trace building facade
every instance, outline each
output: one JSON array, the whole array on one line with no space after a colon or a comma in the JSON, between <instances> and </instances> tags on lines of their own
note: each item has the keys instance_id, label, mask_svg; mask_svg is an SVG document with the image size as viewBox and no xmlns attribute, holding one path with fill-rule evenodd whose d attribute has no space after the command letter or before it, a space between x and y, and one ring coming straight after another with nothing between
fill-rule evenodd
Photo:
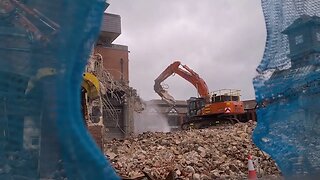
<instances>
[{"instance_id":1,"label":"building facade","mask_svg":"<svg viewBox=\"0 0 320 180\"><path fill-rule=\"evenodd\" d=\"M105 76L104 75L103 86L105 86L106 92L103 96L103 120L106 130L106 139L123 138L132 134L134 130L133 111L142 109L138 107L140 99L137 95L136 90L129 86L129 55L128 46L116 44L113 44L114 40L121 34L121 17L115 14L105 13L103 18L100 35L95 45L93 53L94 55L98 55L102 60Z\"/></svg>"},{"instance_id":2,"label":"building facade","mask_svg":"<svg viewBox=\"0 0 320 180\"><path fill-rule=\"evenodd\" d=\"M103 19L101 28L101 32L99 36L98 40L94 49L95 53L98 53L102 55L104 68L111 74L114 80L118 81L127 85L129 84L129 60L128 53L129 55L128 46L116 44L113 44L113 42L121 33L121 17L118 15L107 13L105 13Z\"/></svg>"}]
</instances>

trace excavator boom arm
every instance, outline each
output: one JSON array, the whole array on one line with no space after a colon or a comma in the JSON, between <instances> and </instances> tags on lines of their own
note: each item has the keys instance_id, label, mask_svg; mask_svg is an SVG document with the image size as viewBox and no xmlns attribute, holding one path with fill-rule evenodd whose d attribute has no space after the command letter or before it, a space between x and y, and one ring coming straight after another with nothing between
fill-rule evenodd
<instances>
[{"instance_id":1,"label":"excavator boom arm","mask_svg":"<svg viewBox=\"0 0 320 180\"><path fill-rule=\"evenodd\" d=\"M154 88L155 92L165 101L170 105L174 105L175 104L175 100L161 85L161 83L171 75L175 73L177 74L189 82L194 85L197 90L199 95L202 97L206 97L209 95L209 91L207 86L204 80L195 72L187 66L185 65L181 65L180 61L175 61L175 62L169 65L158 77L155 81ZM180 64L182 67L184 68L180 68Z\"/></svg>"},{"instance_id":2,"label":"excavator boom arm","mask_svg":"<svg viewBox=\"0 0 320 180\"><path fill-rule=\"evenodd\" d=\"M200 97L207 97L209 95L209 91L207 85L203 79L195 72L187 66L185 65L181 65L185 68L184 69L178 68L176 72L176 74L180 75L183 78L192 84L197 90ZM185 69L187 70L184 70Z\"/></svg>"},{"instance_id":3,"label":"excavator boom arm","mask_svg":"<svg viewBox=\"0 0 320 180\"><path fill-rule=\"evenodd\" d=\"M175 61L175 62L168 66L155 80L154 89L157 94L165 101L169 104L172 105L176 104L175 103L175 99L161 86L161 82L162 82L166 79L171 75L175 73L176 69L178 69L180 64L180 62L179 61Z\"/></svg>"}]
</instances>

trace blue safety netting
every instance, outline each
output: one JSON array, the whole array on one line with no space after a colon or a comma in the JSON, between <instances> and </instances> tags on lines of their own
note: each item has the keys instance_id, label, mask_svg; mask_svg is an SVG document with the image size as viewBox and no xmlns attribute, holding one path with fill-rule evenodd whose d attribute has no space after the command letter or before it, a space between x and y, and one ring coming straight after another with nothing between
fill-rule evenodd
<instances>
[{"instance_id":1,"label":"blue safety netting","mask_svg":"<svg viewBox=\"0 0 320 180\"><path fill-rule=\"evenodd\" d=\"M253 81L258 107L257 111L258 123L253 136L254 143L260 148L269 154L277 163L285 177L320 177L320 86L320 0L262 0L262 6L266 23L267 33L267 38L265 50L263 58L257 69L258 74Z\"/></svg>"},{"instance_id":2,"label":"blue safety netting","mask_svg":"<svg viewBox=\"0 0 320 180\"><path fill-rule=\"evenodd\" d=\"M118 179L117 175L96 145L85 128L80 109L80 85L82 81L82 73L92 47L98 33L102 16L107 4L102 0L55 0L51 1L35 0L2 0L0 4L0 179L8 180L47 179L70 179L74 180L87 179L93 180L108 179Z\"/></svg>"}]
</instances>

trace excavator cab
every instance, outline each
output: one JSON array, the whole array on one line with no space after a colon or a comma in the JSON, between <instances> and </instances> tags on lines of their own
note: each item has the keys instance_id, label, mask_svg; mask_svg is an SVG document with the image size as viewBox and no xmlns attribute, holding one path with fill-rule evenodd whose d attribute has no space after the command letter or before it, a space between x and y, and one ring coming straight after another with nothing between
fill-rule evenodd
<instances>
[{"instance_id":1,"label":"excavator cab","mask_svg":"<svg viewBox=\"0 0 320 180\"><path fill-rule=\"evenodd\" d=\"M200 98L192 97L188 100L187 101L187 105L188 109L187 114L190 118L191 117L199 115L200 111L205 105L206 103L205 104L205 100L204 98Z\"/></svg>"}]
</instances>

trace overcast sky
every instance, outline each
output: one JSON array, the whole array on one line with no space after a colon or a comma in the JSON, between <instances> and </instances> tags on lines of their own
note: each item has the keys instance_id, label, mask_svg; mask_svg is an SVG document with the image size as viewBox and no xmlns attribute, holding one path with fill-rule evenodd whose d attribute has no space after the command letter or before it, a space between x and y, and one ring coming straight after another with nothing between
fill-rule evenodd
<instances>
[{"instance_id":1,"label":"overcast sky","mask_svg":"<svg viewBox=\"0 0 320 180\"><path fill-rule=\"evenodd\" d=\"M138 90L138 94L145 100L156 99L160 99L153 89L154 81L163 70L175 60L180 60L182 63L187 65L196 72L206 81L210 91L226 88L240 89L242 92L242 100L254 99L254 92L252 82L252 78L256 75L255 70L262 58L265 44L266 33L260 0L144 0L109 0L110 5L107 12L121 15L122 25L122 33L114 43L128 45L130 50L129 61L130 86ZM185 100L192 96L197 96L197 91L191 84L177 75L170 77L163 82L169 86L169 93L178 100Z\"/></svg>"}]
</instances>

